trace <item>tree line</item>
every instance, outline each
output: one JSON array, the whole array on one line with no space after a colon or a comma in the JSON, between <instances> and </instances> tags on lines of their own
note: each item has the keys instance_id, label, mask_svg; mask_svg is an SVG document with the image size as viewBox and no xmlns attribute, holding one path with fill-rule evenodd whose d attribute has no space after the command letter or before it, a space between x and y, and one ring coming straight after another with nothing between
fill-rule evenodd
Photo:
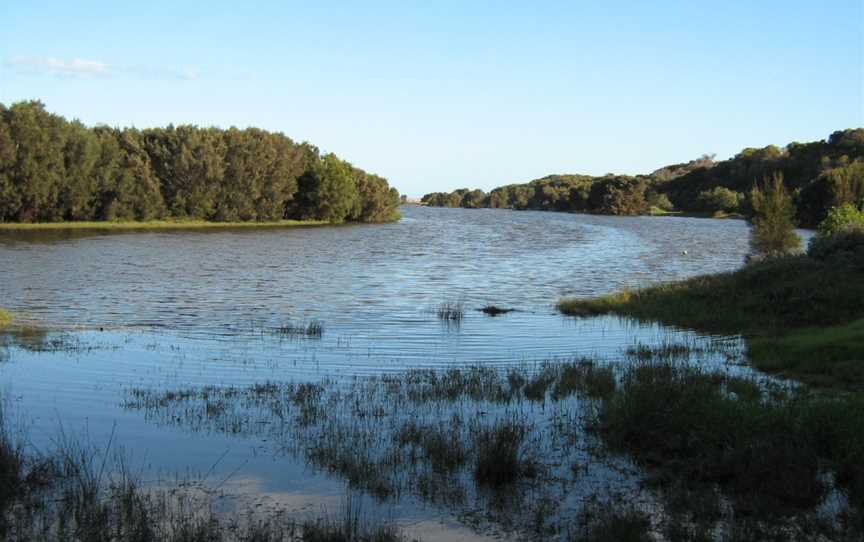
<instances>
[{"instance_id":1,"label":"tree line","mask_svg":"<svg viewBox=\"0 0 864 542\"><path fill-rule=\"evenodd\" d=\"M310 219L334 222L380 222L398 219L400 196L384 178L362 171L332 154L321 154L313 144L295 142L283 134L254 128L225 130L187 125L139 130L134 128L88 127L47 111L40 101L30 101L0 106L0 222L44 222L97 220L144 220L165 219L219 221L275 221L285 219Z\"/></svg>"},{"instance_id":2,"label":"tree line","mask_svg":"<svg viewBox=\"0 0 864 542\"><path fill-rule=\"evenodd\" d=\"M512 184L496 188L488 193L478 190L461 189L448 193L436 192L424 195L422 202L434 206L476 208L481 207L565 211L620 215L634 215L678 211L689 213L739 213L749 217L752 213L751 188L765 177L777 174L782 175L795 203L797 224L813 228L824 219L831 208L848 204L861 205L864 200L864 128L836 131L826 140L808 143L792 143L782 148L772 145L760 149L747 148L728 160L715 161L713 155L705 155L689 162L667 166L645 175L608 175L600 177L581 175L552 175L521 184Z\"/></svg>"}]
</instances>

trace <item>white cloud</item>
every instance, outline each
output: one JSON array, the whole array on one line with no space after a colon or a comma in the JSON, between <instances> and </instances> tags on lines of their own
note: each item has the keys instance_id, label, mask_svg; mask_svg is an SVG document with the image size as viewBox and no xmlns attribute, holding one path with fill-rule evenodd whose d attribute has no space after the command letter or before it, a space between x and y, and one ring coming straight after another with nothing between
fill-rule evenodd
<instances>
[{"instance_id":1,"label":"white cloud","mask_svg":"<svg viewBox=\"0 0 864 542\"><path fill-rule=\"evenodd\" d=\"M44 75L86 77L127 76L146 79L163 79L190 80L199 79L201 75L198 70L190 69L177 69L169 67L137 64L133 65L114 65L102 61L78 58L66 59L52 57L32 56L20 56L7 59L3 64L20 73L31 75Z\"/></svg>"},{"instance_id":2,"label":"white cloud","mask_svg":"<svg viewBox=\"0 0 864 542\"><path fill-rule=\"evenodd\" d=\"M114 71L111 66L101 61L77 58L73 58L69 60L51 57L14 57L7 60L6 65L26 73L78 76L104 76L111 75Z\"/></svg>"}]
</instances>

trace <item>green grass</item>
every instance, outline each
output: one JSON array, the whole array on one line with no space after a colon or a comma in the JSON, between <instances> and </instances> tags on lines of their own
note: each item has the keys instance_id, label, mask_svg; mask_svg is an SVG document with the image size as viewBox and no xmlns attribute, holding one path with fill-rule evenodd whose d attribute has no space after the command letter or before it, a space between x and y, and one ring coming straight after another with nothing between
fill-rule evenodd
<instances>
[{"instance_id":1,"label":"green grass","mask_svg":"<svg viewBox=\"0 0 864 542\"><path fill-rule=\"evenodd\" d=\"M859 319L849 324L824 328L806 328L793 333L776 337L757 337L748 341L748 356L755 367L766 372L797 378L809 384L819 386L836 385L860 389L864 388L864 319Z\"/></svg>"},{"instance_id":2,"label":"green grass","mask_svg":"<svg viewBox=\"0 0 864 542\"><path fill-rule=\"evenodd\" d=\"M675 211L667 211L657 207L653 206L648 209L648 215L654 217L663 217L670 216L694 218L732 219L743 219L746 217L739 213L728 213L723 211L711 212L697 212Z\"/></svg>"},{"instance_id":3,"label":"green grass","mask_svg":"<svg viewBox=\"0 0 864 542\"><path fill-rule=\"evenodd\" d=\"M614 313L642 320L657 320L673 325L723 333L742 333L756 335L774 334L796 328L840 325L864 317L864 274L848 268L829 265L804 256L793 256L749 265L735 272L699 276L683 281L664 284L643 289L626 291L590 299L564 299L557 304L560 311L570 315L593 315Z\"/></svg>"},{"instance_id":4,"label":"green grass","mask_svg":"<svg viewBox=\"0 0 864 542\"><path fill-rule=\"evenodd\" d=\"M1 308L0 309L0 329L4 328L8 326L12 323L12 314L7 311Z\"/></svg>"},{"instance_id":5,"label":"green grass","mask_svg":"<svg viewBox=\"0 0 864 542\"><path fill-rule=\"evenodd\" d=\"M665 324L717 333L743 334L749 342L749 358L756 368L820 385L859 386L864 383L864 284L864 273L851 267L833 265L802 256L792 256L753 264L734 272L702 276L638 290L627 290L590 299L563 299L557 306L562 313L577 316L616 314L644 321L659 321Z\"/></svg>"},{"instance_id":6,"label":"green grass","mask_svg":"<svg viewBox=\"0 0 864 542\"><path fill-rule=\"evenodd\" d=\"M116 231L131 230L161 230L184 229L241 228L276 228L306 226L318 226L330 223L322 221L313 221L287 220L258 222L254 221L232 222L221 222L198 220L154 220L152 221L79 221L40 223L0 223L0 231L31 231L54 230L112 230Z\"/></svg>"}]
</instances>

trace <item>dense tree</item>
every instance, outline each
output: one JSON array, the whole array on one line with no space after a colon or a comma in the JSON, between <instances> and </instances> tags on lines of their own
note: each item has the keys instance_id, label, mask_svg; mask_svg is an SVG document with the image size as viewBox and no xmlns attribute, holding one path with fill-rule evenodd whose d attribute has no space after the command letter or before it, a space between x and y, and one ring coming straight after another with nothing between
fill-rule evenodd
<instances>
[{"instance_id":1,"label":"dense tree","mask_svg":"<svg viewBox=\"0 0 864 542\"><path fill-rule=\"evenodd\" d=\"M354 167L332 155L320 157L315 146L296 143L284 135L252 128L223 130L185 125L139 131L134 129L91 128L47 112L40 102L32 101L0 106L0 221L119 220L141 220L168 218L226 221L269 221L287 218L315 218L334 221L384 221L398 219L399 194L384 179Z\"/></svg>"},{"instance_id":2,"label":"dense tree","mask_svg":"<svg viewBox=\"0 0 864 542\"><path fill-rule=\"evenodd\" d=\"M784 174L785 185L792 191L796 205L796 219L803 226L814 227L824 218L831 207L861 200L864 196L864 128L835 131L827 140L808 143L793 142L783 148L772 145L762 148L746 148L729 160L716 162L713 155L705 155L689 162L666 166L647 175L594 177L579 175L552 175L521 184L510 184L493 189L483 200L482 206L496 208L529 209L616 214L640 214L648 212L651 206L663 211L676 210L686 212L718 211L752 213L746 195L756 181L777 172ZM434 193L425 195L423 200L427 205L477 207L477 197L466 198L467 188L449 193Z\"/></svg>"},{"instance_id":3,"label":"dense tree","mask_svg":"<svg viewBox=\"0 0 864 542\"><path fill-rule=\"evenodd\" d=\"M342 161L332 154L327 154L308 172L301 177L299 184L301 194L305 203L304 208L297 218L308 218L338 223L344 221L352 216L359 216L358 206L360 205L357 187L354 180L350 164Z\"/></svg>"}]
</instances>

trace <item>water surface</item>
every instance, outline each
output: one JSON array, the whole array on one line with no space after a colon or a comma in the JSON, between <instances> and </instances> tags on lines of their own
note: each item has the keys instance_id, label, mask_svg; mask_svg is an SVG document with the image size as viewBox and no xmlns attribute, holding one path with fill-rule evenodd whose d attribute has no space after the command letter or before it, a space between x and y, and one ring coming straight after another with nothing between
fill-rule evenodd
<instances>
[{"instance_id":1,"label":"water surface","mask_svg":"<svg viewBox=\"0 0 864 542\"><path fill-rule=\"evenodd\" d=\"M68 431L85 431L94 442L105 442L111 435L155 477L198 473L242 503L311 514L336 505L345 491L345 481L284 452L266 431L232 434L217 430L191 430L182 424L156 423L139 411L122 408L130 389L171 389L186 386L241 386L255 383L329 379L478 364L486 366L530 366L542 362L590 356L614 361L632 343L712 341L691 332L611 318L577 319L561 317L553 307L561 296L586 296L740 267L748 249L747 225L741 221L682 218L612 217L554 213L407 207L399 223L334 227L113 233L85 232L0 234L0 304L19 315L67 330L23 341L8 339L0 367L0 382L32 424L36 444L49 442L61 424ZM369 507L407 525L427 539L478 538L486 531L466 526L465 511L408 496ZM285 336L278 328L314 321L324 324L322 337ZM466 316L458 323L439 321L435 309L444 302L463 303ZM512 313L492 318L476 310L488 304L515 309Z\"/></svg>"}]
</instances>

